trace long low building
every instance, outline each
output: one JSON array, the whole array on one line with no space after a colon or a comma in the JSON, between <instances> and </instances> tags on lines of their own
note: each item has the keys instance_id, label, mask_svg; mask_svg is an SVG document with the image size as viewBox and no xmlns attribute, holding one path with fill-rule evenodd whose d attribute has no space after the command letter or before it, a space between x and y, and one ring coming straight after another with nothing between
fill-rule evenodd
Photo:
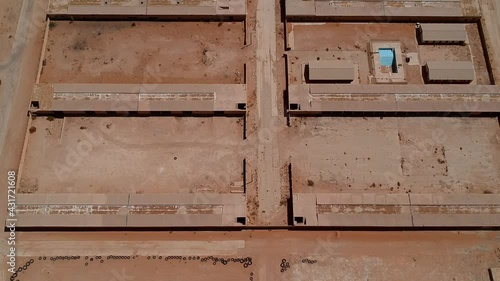
<instances>
[{"instance_id":1,"label":"long low building","mask_svg":"<svg viewBox=\"0 0 500 281\"><path fill-rule=\"evenodd\" d=\"M66 114L103 113L129 113L152 114L189 112L195 114L213 114L218 112L230 115L243 115L246 111L246 85L242 84L37 84L31 99L30 111L35 114L49 114L62 113Z\"/></svg>"},{"instance_id":2,"label":"long low building","mask_svg":"<svg viewBox=\"0 0 500 281\"><path fill-rule=\"evenodd\" d=\"M464 24L448 24L444 23L432 24L429 23L425 24L420 24L418 31L419 33L419 39L420 43L425 44L463 44L467 39L467 32Z\"/></svg>"},{"instance_id":3,"label":"long low building","mask_svg":"<svg viewBox=\"0 0 500 281\"><path fill-rule=\"evenodd\" d=\"M310 81L347 81L351 82L354 78L355 74L354 67L354 63L350 60L323 60L321 61L312 61L308 63L307 68L307 79Z\"/></svg>"},{"instance_id":4,"label":"long low building","mask_svg":"<svg viewBox=\"0 0 500 281\"><path fill-rule=\"evenodd\" d=\"M51 0L49 6L47 14L52 19L107 18L143 18L202 19L230 19L228 20L244 19L246 15L246 0Z\"/></svg>"},{"instance_id":5,"label":"long low building","mask_svg":"<svg viewBox=\"0 0 500 281\"><path fill-rule=\"evenodd\" d=\"M69 228L76 227L80 228L91 227L96 228L117 227L121 228L164 227L241 227L246 224L246 198L244 194L19 194L16 198L16 227L21 228Z\"/></svg>"},{"instance_id":6,"label":"long low building","mask_svg":"<svg viewBox=\"0 0 500 281\"><path fill-rule=\"evenodd\" d=\"M474 65L472 61L428 61L425 66L426 77L426 81L432 83L468 83L472 82L475 78L475 70Z\"/></svg>"},{"instance_id":7,"label":"long low building","mask_svg":"<svg viewBox=\"0 0 500 281\"><path fill-rule=\"evenodd\" d=\"M401 227L405 228L422 227L436 228L443 227L500 227L500 194L394 194L372 193L295 193L293 197L293 217L295 226L308 227Z\"/></svg>"},{"instance_id":8,"label":"long low building","mask_svg":"<svg viewBox=\"0 0 500 281\"><path fill-rule=\"evenodd\" d=\"M291 115L357 112L361 113L368 112L392 113L500 113L500 86L492 85L359 85L319 84L291 84L289 88L289 111Z\"/></svg>"},{"instance_id":9,"label":"long low building","mask_svg":"<svg viewBox=\"0 0 500 281\"><path fill-rule=\"evenodd\" d=\"M332 1L318 0L286 0L286 15L288 20L335 20L366 19L364 20L374 19L379 20L384 18L394 20L407 20L411 18L430 19L437 18L441 19L446 18L458 19L464 16L460 0L417 1L379 0L351 1L347 0L336 0Z\"/></svg>"}]
</instances>

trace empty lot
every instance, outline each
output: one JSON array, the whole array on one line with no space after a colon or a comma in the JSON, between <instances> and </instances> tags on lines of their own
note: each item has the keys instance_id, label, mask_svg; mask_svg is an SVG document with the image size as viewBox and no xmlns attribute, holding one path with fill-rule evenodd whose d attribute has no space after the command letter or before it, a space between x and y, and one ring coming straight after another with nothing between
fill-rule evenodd
<instances>
[{"instance_id":1,"label":"empty lot","mask_svg":"<svg viewBox=\"0 0 500 281\"><path fill-rule=\"evenodd\" d=\"M220 117L210 118L146 117L77 117L53 118L38 117L32 122L22 169L22 178L19 185L19 192L24 193L38 192L45 193L180 193L207 192L220 193L229 192L231 184L242 181L244 150L240 149L243 138L243 127L241 119Z\"/></svg>"},{"instance_id":2,"label":"empty lot","mask_svg":"<svg viewBox=\"0 0 500 281\"><path fill-rule=\"evenodd\" d=\"M244 65L246 61L246 53L242 48L244 44L244 23L172 22L81 22L53 21L50 26L40 82L57 83L61 82L74 83L149 83L153 84L170 83L185 84L244 83Z\"/></svg>"},{"instance_id":3,"label":"empty lot","mask_svg":"<svg viewBox=\"0 0 500 281\"><path fill-rule=\"evenodd\" d=\"M289 137L290 141L288 149L291 156L293 186L294 192L358 192L467 193L499 193L498 184L500 180L500 130L497 118L427 118L423 117L411 118L325 118L293 118Z\"/></svg>"}]
</instances>

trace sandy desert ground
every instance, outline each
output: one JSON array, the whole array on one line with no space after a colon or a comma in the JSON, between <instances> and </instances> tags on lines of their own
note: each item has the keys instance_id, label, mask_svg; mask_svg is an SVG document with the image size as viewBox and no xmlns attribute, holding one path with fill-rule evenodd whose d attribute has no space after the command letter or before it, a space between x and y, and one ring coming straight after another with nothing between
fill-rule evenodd
<instances>
[{"instance_id":1,"label":"sandy desert ground","mask_svg":"<svg viewBox=\"0 0 500 281\"><path fill-rule=\"evenodd\" d=\"M498 184L500 180L500 128L497 118L428 118L424 117L386 118L371 117L361 118L293 118L291 131L285 139L289 140L287 150L291 156L293 188L299 192L353 192L416 193L499 193Z\"/></svg>"},{"instance_id":2,"label":"sandy desert ground","mask_svg":"<svg viewBox=\"0 0 500 281\"><path fill-rule=\"evenodd\" d=\"M39 117L33 121L31 128L35 130L30 134L19 189L19 193L193 193L197 192L228 193L233 182L242 182L243 164L245 153L243 138L243 118L231 118L133 117L76 117L54 118Z\"/></svg>"},{"instance_id":3,"label":"sandy desert ground","mask_svg":"<svg viewBox=\"0 0 500 281\"><path fill-rule=\"evenodd\" d=\"M18 275L19 280L62 280L70 276L75 280L171 280L342 280L435 280L488 281L488 267L500 267L500 238L496 232L356 232L246 231L221 233L200 232L166 233L90 233L84 236L80 234L58 234L36 235L29 233L20 236L23 242L20 247L19 253L22 265L32 259L34 263ZM73 256L80 259L50 260L59 256ZM120 257L107 259L109 255ZM223 265L222 259L228 263Z\"/></svg>"},{"instance_id":4,"label":"sandy desert ground","mask_svg":"<svg viewBox=\"0 0 500 281\"><path fill-rule=\"evenodd\" d=\"M22 268L13 280L117 280L328 280L489 281L488 268L500 267L500 234L498 230L455 231L303 231L265 228L269 226L286 227L291 186L294 192L348 192L498 194L500 178L500 125L498 117L484 118L415 117L291 118L289 128L285 114L285 27L282 22L280 1L248 0L248 22L54 21L49 27L44 57L40 58L44 27L38 28L16 56L9 55L22 1L7 2L0 0L0 17L5 23L0 28L0 58L12 58L16 67L0 68L2 116L7 115L8 129L0 135L3 139L1 173L16 169L22 161L18 193L227 193L243 179L243 159L247 166L247 214L250 226L264 229L239 231L89 232L17 232L17 265ZM246 83L248 91L247 117L76 117L54 118L38 116L27 129L27 108L40 61L42 83ZM445 48L416 45L413 24L399 24L384 28L388 37L382 38L379 31L351 39L352 25L330 23L287 26L287 32L293 31L293 52L302 52L302 56L292 57L294 63L317 58L365 58L368 39L401 40L408 52L420 52L420 58L474 59L478 84L491 84L476 23L467 25L470 45ZM500 22L493 15L500 12L500 2L482 2L493 44L498 36L491 28ZM21 17L21 22L31 22L45 11L47 2L42 2ZM422 83L419 67L409 67L407 76L410 83ZM6 265L8 248L3 242L0 248L0 262ZM496 48L492 53L494 73L498 73ZM1 279L7 280L12 276L2 267ZM292 68L292 83L300 80ZM26 136L26 156L20 156ZM10 233L4 231L1 238L5 241ZM59 179L57 171L64 171Z\"/></svg>"},{"instance_id":5,"label":"sandy desert ground","mask_svg":"<svg viewBox=\"0 0 500 281\"><path fill-rule=\"evenodd\" d=\"M203 84L244 83L244 66L247 54L242 48L244 44L244 25L240 22L98 22L83 22L53 21L50 26L40 82L54 83L111 83L190 84L194 83Z\"/></svg>"}]
</instances>

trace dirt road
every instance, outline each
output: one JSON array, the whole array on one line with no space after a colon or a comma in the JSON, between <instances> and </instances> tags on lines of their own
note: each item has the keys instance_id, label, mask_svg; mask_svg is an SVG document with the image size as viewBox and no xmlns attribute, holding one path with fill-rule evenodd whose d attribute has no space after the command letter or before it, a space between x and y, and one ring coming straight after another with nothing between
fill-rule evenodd
<instances>
[{"instance_id":1,"label":"dirt road","mask_svg":"<svg viewBox=\"0 0 500 281\"><path fill-rule=\"evenodd\" d=\"M152 233L89 233L84 235L76 233L57 233L47 234L19 233L18 257L21 265L33 258L33 264L19 275L19 280L62 280L70 276L77 280L186 280L383 280L432 281L437 280L488 281L488 267L500 267L500 237L498 232L334 232L330 231L304 232L270 231L265 230L221 233L202 232ZM52 260L56 256L75 256L81 259L67 260ZM251 259L252 263L245 266L245 259ZM121 258L108 258L111 254ZM227 264L222 263L221 259L228 260Z\"/></svg>"},{"instance_id":2,"label":"dirt road","mask_svg":"<svg viewBox=\"0 0 500 281\"><path fill-rule=\"evenodd\" d=\"M18 27L14 36L14 40L11 53L5 60L0 63L0 75L2 78L2 94L0 97L0 152L3 147L5 141L5 137L8 121L10 116L11 108L16 90L19 83L19 78L23 52L28 36L30 15L34 0L24 0L21 8Z\"/></svg>"},{"instance_id":3,"label":"dirt road","mask_svg":"<svg viewBox=\"0 0 500 281\"><path fill-rule=\"evenodd\" d=\"M11 54L7 59L0 63L0 76L2 80L0 87L0 153L2 160L0 163L0 175L6 175L8 170L16 170L19 164L28 117L27 116L27 108L33 88L33 84L36 78L40 53L41 40L45 24L45 9L47 4L47 0L37 1L27 0L23 2L19 16L19 21ZM2 198L6 198L7 189L3 187L0 191ZM1 200L0 207L5 208L6 200ZM3 219L5 214L1 214Z\"/></svg>"},{"instance_id":4,"label":"dirt road","mask_svg":"<svg viewBox=\"0 0 500 281\"><path fill-rule=\"evenodd\" d=\"M256 29L257 45L257 52L256 56L257 68L256 90L257 92L258 114L258 177L259 221L261 225L279 224L284 222L277 210L279 206L281 196L280 191L279 157L278 148L277 133L279 129L278 110L277 106L278 90L276 82L277 78L275 69L276 59L276 1L260 0L257 6L257 25Z\"/></svg>"}]
</instances>

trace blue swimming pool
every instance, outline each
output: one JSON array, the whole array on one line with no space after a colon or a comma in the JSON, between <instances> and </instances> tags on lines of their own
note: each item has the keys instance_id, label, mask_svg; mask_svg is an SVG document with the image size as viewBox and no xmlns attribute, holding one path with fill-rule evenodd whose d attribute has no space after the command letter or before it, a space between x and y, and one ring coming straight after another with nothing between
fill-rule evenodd
<instances>
[{"instance_id":1,"label":"blue swimming pool","mask_svg":"<svg viewBox=\"0 0 500 281\"><path fill-rule=\"evenodd\" d=\"M390 67L392 70L392 72L397 73L397 66L395 56L395 50L392 48L380 48L379 51L380 61L380 65L383 67Z\"/></svg>"}]
</instances>

